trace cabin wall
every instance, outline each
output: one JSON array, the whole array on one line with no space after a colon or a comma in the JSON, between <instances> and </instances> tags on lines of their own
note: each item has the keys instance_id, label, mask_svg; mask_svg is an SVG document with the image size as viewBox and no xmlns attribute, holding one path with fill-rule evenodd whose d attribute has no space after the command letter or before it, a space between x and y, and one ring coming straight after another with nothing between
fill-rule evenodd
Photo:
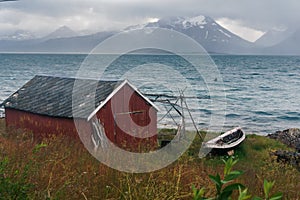
<instances>
[{"instance_id":1,"label":"cabin wall","mask_svg":"<svg viewBox=\"0 0 300 200\"><path fill-rule=\"evenodd\" d=\"M76 128L73 119L65 118L58 118L41 115L36 114L18 110L7 108L5 110L6 127L12 127L25 129L31 131L36 138L41 138L47 135L56 134L61 134L66 135L72 137L78 137L77 129ZM91 129L89 124L86 120L78 119L77 121L80 126L86 130L87 134L90 134Z\"/></svg>"},{"instance_id":2,"label":"cabin wall","mask_svg":"<svg viewBox=\"0 0 300 200\"><path fill-rule=\"evenodd\" d=\"M120 147L128 149L132 151L138 151L156 148L157 146L157 111L136 92L128 85L124 85L124 87L119 90L98 112L96 115L101 122L105 130L108 139Z\"/></svg>"}]
</instances>

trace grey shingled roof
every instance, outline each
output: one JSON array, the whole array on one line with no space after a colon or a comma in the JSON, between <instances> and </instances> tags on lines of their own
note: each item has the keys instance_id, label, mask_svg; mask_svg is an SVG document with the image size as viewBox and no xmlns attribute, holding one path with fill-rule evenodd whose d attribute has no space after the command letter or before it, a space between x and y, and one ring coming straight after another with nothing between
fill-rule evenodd
<instances>
[{"instance_id":1,"label":"grey shingled roof","mask_svg":"<svg viewBox=\"0 0 300 200\"><path fill-rule=\"evenodd\" d=\"M28 82L1 104L6 108L11 108L15 109L48 116L70 118L76 117L83 118L87 118L99 104L109 96L120 83L117 81L102 81L87 79L64 78L60 77L42 76L36 76ZM72 90L76 79L76 89ZM75 105L72 110L72 103Z\"/></svg>"}]
</instances>

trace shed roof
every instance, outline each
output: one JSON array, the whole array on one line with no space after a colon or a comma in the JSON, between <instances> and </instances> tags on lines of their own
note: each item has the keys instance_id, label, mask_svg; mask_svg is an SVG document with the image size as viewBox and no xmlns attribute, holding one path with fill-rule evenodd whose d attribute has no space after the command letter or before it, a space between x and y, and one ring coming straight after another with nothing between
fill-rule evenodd
<instances>
[{"instance_id":1,"label":"shed roof","mask_svg":"<svg viewBox=\"0 0 300 200\"><path fill-rule=\"evenodd\" d=\"M150 100L138 91L139 90L126 80L122 81L95 80L89 79L80 79L60 77L44 76L37 75L14 93L0 105L6 107L38 114L56 117L73 118L73 117L89 119L100 109L101 109L116 92L126 84L127 84L132 88L153 107L157 110L160 110Z\"/></svg>"},{"instance_id":2,"label":"shed roof","mask_svg":"<svg viewBox=\"0 0 300 200\"><path fill-rule=\"evenodd\" d=\"M94 95L96 105L88 109L78 109L76 116L84 118L87 118L90 113L94 110L98 103L105 100L114 90L120 83L119 81L102 81L87 79L64 78L60 77L44 76L36 76L29 81L2 103L6 108L12 108L33 113L57 117L73 118L72 103L74 92L76 92L76 97L81 100L79 103L86 99L90 101ZM73 88L75 80L78 90L73 92Z\"/></svg>"}]
</instances>

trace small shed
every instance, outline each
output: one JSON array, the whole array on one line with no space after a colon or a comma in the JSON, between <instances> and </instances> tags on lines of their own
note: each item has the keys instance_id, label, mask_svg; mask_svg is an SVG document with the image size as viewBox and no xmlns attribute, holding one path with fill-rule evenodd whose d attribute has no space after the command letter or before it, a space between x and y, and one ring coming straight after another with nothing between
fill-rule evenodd
<instances>
[{"instance_id":1,"label":"small shed","mask_svg":"<svg viewBox=\"0 0 300 200\"><path fill-rule=\"evenodd\" d=\"M136 152L142 148L157 147L157 114L158 108L134 86L128 80L118 81L67 78L47 76L36 76L28 82L1 104L5 109L5 118L7 127L12 126L29 130L33 132L35 137L42 137L49 134L61 134L78 137L78 126L75 126L75 122L79 124L85 135L84 137L85 141L96 148L100 146L104 147L107 139L120 147L129 149ZM75 80L80 86L77 96L81 103L74 109L74 88ZM83 105L85 101L90 102L92 97L94 105L90 108ZM75 111L77 115L73 115ZM93 86L96 89L92 90Z\"/></svg>"}]
</instances>

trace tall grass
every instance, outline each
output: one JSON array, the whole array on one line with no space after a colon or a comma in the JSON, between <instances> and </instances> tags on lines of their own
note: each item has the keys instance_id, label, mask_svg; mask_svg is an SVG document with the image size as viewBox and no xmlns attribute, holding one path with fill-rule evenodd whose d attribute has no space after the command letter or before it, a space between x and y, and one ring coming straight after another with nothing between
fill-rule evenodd
<instances>
[{"instance_id":1,"label":"tall grass","mask_svg":"<svg viewBox=\"0 0 300 200\"><path fill-rule=\"evenodd\" d=\"M192 193L191 189L193 185L198 188L205 187L207 196L211 196L215 195L215 186L209 180L208 174L213 174L222 173L223 168L220 156L209 159L200 159L197 157L200 143L198 139L180 159L166 168L160 170L155 172L142 174L133 174L116 171L102 164L90 155L80 142L62 135L53 135L40 141L34 141L32 135L23 131L13 130L6 130L4 121L0 119L0 161L9 160L1 173L17 184L28 186L25 191L28 199L139 199L192 199ZM286 199L297 199L300 195L298 189L299 187L300 173L291 167L275 162L269 155L269 150L275 146L283 147L275 141L263 137L255 136L250 136L244 143L235 153L241 158L236 167L246 172L238 181L249 187L249 192L258 196L262 196L263 192L261 186L264 178L277 181L274 190L283 192ZM0 194L0 196L7 195L5 199L13 198L6 194ZM22 176L22 172L26 172L26 177ZM14 172L19 171L17 175ZM261 150L259 148L262 143Z\"/></svg>"}]
</instances>

